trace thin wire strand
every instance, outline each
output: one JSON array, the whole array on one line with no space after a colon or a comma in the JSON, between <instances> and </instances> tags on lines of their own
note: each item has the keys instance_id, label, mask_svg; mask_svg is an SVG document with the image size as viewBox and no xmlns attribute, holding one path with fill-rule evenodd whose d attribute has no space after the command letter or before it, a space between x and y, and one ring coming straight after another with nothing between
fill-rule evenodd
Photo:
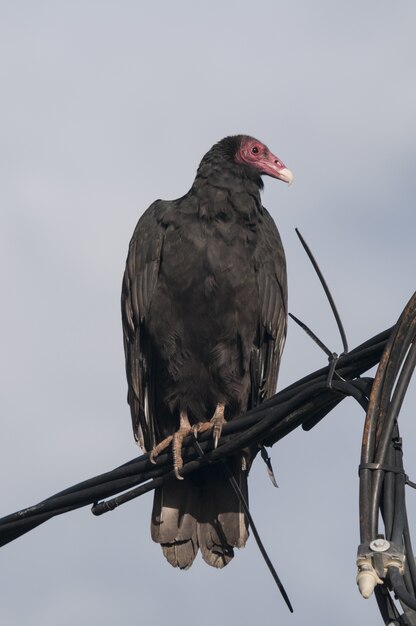
<instances>
[{"instance_id":1,"label":"thin wire strand","mask_svg":"<svg viewBox=\"0 0 416 626\"><path fill-rule=\"evenodd\" d=\"M346 353L348 352L348 344L345 331L340 317L333 298L326 282L316 260L315 259L308 245L301 234L299 229L295 228L295 231L301 242L317 274L328 300L335 318L341 336L343 347L343 352Z\"/></svg>"},{"instance_id":2,"label":"thin wire strand","mask_svg":"<svg viewBox=\"0 0 416 626\"><path fill-rule=\"evenodd\" d=\"M317 336L309 327L293 314L289 312L288 315L305 331L307 335L311 337L315 343L319 346L326 355L330 358L334 355L327 347Z\"/></svg>"},{"instance_id":3,"label":"thin wire strand","mask_svg":"<svg viewBox=\"0 0 416 626\"><path fill-rule=\"evenodd\" d=\"M293 608L287 593L277 573L260 537L247 503L241 490L230 469L225 461L221 461L221 465L225 472L232 487L240 502L248 521L254 537L263 558L290 612L293 613ZM205 455L197 440L194 441L194 446L201 458Z\"/></svg>"}]
</instances>

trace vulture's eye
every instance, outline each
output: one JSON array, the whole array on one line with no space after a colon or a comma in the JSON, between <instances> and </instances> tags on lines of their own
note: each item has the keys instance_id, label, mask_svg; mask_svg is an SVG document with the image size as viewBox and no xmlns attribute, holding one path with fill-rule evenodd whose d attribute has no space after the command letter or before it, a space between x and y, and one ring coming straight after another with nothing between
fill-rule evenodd
<instances>
[{"instance_id":1,"label":"vulture's eye","mask_svg":"<svg viewBox=\"0 0 416 626\"><path fill-rule=\"evenodd\" d=\"M254 146L251 151L252 151L253 154L258 154L259 150L256 146Z\"/></svg>"}]
</instances>

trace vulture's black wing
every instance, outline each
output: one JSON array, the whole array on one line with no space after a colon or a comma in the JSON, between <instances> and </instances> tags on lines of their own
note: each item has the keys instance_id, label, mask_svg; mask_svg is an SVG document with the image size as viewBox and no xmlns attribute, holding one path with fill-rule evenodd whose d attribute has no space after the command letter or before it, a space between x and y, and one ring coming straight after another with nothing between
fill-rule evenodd
<instances>
[{"instance_id":1,"label":"vulture's black wing","mask_svg":"<svg viewBox=\"0 0 416 626\"><path fill-rule=\"evenodd\" d=\"M260 304L260 311L257 340L251 356L251 408L275 393L281 354L285 343L287 320L287 285L286 264L283 246L276 225L267 210L263 209L264 220L259 232L259 237L255 257L255 264Z\"/></svg>"},{"instance_id":2,"label":"vulture's black wing","mask_svg":"<svg viewBox=\"0 0 416 626\"><path fill-rule=\"evenodd\" d=\"M139 220L130 243L123 281L121 302L127 377L128 383L128 401L130 406L134 433L136 440L144 450L149 451L156 445L157 431L154 410L154 391L153 387L155 376L151 374L155 369L155 356L145 331L145 321L149 311L153 293L157 283L165 230L161 222L164 202L159 200L152 204Z\"/></svg>"}]
</instances>

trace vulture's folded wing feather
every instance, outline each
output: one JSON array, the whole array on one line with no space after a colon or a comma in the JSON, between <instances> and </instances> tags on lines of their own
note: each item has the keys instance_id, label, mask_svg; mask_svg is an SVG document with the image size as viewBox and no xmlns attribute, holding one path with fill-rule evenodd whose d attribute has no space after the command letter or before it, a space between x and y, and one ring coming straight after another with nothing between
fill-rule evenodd
<instances>
[{"instance_id":1,"label":"vulture's folded wing feather","mask_svg":"<svg viewBox=\"0 0 416 626\"><path fill-rule=\"evenodd\" d=\"M264 208L264 222L260 230L258 244L255 257L255 263L260 305L258 333L256 344L253 349L251 359L251 406L255 406L275 393L280 362L280 357L285 343L287 320L287 288L286 265L284 251L278 231L271 216Z\"/></svg>"},{"instance_id":2,"label":"vulture's folded wing feather","mask_svg":"<svg viewBox=\"0 0 416 626\"><path fill-rule=\"evenodd\" d=\"M155 356L145 331L145 322L157 282L165 231L161 218L165 203L157 200L143 215L137 225L130 243L122 287L122 316L127 377L128 381L128 400L130 407L135 438L143 449L147 451L155 446L157 435L157 426L154 413L154 376L150 373L155 371Z\"/></svg>"}]
</instances>

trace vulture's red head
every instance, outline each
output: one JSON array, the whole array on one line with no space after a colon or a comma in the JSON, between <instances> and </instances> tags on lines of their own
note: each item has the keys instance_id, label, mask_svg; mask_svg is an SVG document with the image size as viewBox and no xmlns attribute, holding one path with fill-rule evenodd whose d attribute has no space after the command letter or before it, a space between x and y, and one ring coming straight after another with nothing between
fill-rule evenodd
<instances>
[{"instance_id":1,"label":"vulture's red head","mask_svg":"<svg viewBox=\"0 0 416 626\"><path fill-rule=\"evenodd\" d=\"M266 145L254 138L246 135L228 136L215 144L202 160L196 176L202 178L223 177L230 174L253 182L262 189L261 175L267 175L290 184L293 179L293 174L276 155L271 152Z\"/></svg>"},{"instance_id":2,"label":"vulture's red head","mask_svg":"<svg viewBox=\"0 0 416 626\"><path fill-rule=\"evenodd\" d=\"M234 158L237 163L241 163L253 168L261 175L267 175L285 182L291 184L293 180L293 174L276 155L275 155L262 143L256 139L249 136L242 135L237 149Z\"/></svg>"}]
</instances>

